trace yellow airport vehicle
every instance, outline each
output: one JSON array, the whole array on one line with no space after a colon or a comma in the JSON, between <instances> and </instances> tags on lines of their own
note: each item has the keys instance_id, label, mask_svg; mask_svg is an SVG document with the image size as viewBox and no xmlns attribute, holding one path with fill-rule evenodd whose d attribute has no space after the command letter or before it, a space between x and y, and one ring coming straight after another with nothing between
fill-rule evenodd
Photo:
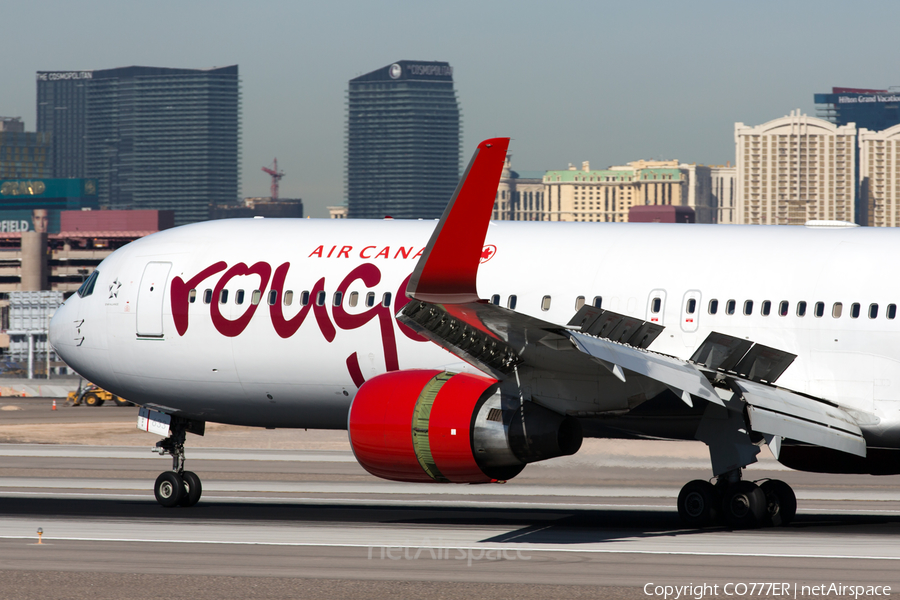
<instances>
[{"instance_id":1,"label":"yellow airport vehicle","mask_svg":"<svg viewBox=\"0 0 900 600\"><path fill-rule=\"evenodd\" d=\"M68 393L67 400L67 404L74 406L78 406L82 404L89 406L101 406L107 401L113 402L119 406L130 406L134 404L113 394L89 382L87 385L79 387L79 389Z\"/></svg>"}]
</instances>

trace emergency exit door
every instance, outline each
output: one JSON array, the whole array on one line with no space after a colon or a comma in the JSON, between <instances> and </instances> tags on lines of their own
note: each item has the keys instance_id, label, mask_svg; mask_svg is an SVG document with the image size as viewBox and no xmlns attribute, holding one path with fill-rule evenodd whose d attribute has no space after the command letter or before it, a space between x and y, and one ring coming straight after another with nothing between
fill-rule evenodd
<instances>
[{"instance_id":1,"label":"emergency exit door","mask_svg":"<svg viewBox=\"0 0 900 600\"><path fill-rule=\"evenodd\" d=\"M145 267L139 287L136 308L136 332L138 336L147 337L163 337L163 318L164 296L167 281L171 266L171 262L150 262Z\"/></svg>"}]
</instances>

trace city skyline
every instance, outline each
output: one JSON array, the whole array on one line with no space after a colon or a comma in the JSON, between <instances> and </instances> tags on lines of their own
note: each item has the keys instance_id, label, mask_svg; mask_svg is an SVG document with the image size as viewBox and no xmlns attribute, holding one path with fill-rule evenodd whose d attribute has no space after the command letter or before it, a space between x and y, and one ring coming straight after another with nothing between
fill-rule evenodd
<instances>
[{"instance_id":1,"label":"city skyline","mask_svg":"<svg viewBox=\"0 0 900 600\"><path fill-rule=\"evenodd\" d=\"M463 117L463 164L481 139L502 134L512 136L513 169L522 170L560 169L587 160L601 167L641 159L673 159L710 165L734 161L733 123L765 123L797 109L814 116L813 94L837 87L887 88L900 82L890 40L891 26L900 11L895 3L871 2L853 11L837 10L837 2L818 2L812 12L806 5L765 2L742 5L703 2L677 7L661 3L627 6L576 2L559 5L497 3L485 6L467 2L424 9L410 2L301 6L275 1L262 12L235 2L128 6L97 0L72 5L53 2L49 19L45 4L16 4L3 11L10 23L42 23L40 42L36 44L31 27L11 27L6 35L10 48L29 48L29 52L7 52L2 59L5 87L0 100L0 116L22 116L28 131L36 131L35 75L37 71L99 69L138 65L197 68L239 64L242 80L241 196L267 196L270 178L260 170L276 156L286 175L281 184L283 197L302 197L309 215L327 217L327 206L343 203L347 80L398 60L437 60L451 63Z\"/></svg>"}]
</instances>

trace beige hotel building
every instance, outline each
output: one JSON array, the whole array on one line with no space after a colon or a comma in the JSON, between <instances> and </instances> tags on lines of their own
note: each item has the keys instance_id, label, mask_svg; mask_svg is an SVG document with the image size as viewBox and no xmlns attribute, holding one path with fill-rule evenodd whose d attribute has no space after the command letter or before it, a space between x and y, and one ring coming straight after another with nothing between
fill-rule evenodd
<instances>
[{"instance_id":1,"label":"beige hotel building","mask_svg":"<svg viewBox=\"0 0 900 600\"><path fill-rule=\"evenodd\" d=\"M635 205L684 205L694 208L697 223L715 223L717 208L711 197L711 167L689 164L679 164L677 160L665 161L637 161L601 170L591 170L588 162L583 162L580 170L571 164L566 170L544 172L539 178L533 174L523 177L511 170L508 159L497 192L493 218L501 220L528 220L606 222L627 222L630 208Z\"/></svg>"},{"instance_id":2,"label":"beige hotel building","mask_svg":"<svg viewBox=\"0 0 900 600\"><path fill-rule=\"evenodd\" d=\"M737 173L735 222L746 224L802 225L810 220L825 220L854 221L856 203L855 182L855 153L857 130L854 124L838 126L827 121L802 114L797 110L786 116L755 127L746 126L742 123L735 123L736 163Z\"/></svg>"},{"instance_id":3,"label":"beige hotel building","mask_svg":"<svg viewBox=\"0 0 900 600\"><path fill-rule=\"evenodd\" d=\"M900 124L882 131L870 131L862 128L859 133L860 178L861 200L868 209L868 226L893 227L900 226Z\"/></svg>"}]
</instances>

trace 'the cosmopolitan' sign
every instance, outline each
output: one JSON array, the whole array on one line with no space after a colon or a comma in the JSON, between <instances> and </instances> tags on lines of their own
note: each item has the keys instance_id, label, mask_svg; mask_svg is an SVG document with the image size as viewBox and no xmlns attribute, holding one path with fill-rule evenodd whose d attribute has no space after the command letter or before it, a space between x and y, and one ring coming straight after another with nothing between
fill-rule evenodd
<instances>
[{"instance_id":1,"label":"'the cosmopolitan' sign","mask_svg":"<svg viewBox=\"0 0 900 600\"><path fill-rule=\"evenodd\" d=\"M92 71L67 71L63 72L37 72L37 81L48 81L73 80L92 79Z\"/></svg>"}]
</instances>

